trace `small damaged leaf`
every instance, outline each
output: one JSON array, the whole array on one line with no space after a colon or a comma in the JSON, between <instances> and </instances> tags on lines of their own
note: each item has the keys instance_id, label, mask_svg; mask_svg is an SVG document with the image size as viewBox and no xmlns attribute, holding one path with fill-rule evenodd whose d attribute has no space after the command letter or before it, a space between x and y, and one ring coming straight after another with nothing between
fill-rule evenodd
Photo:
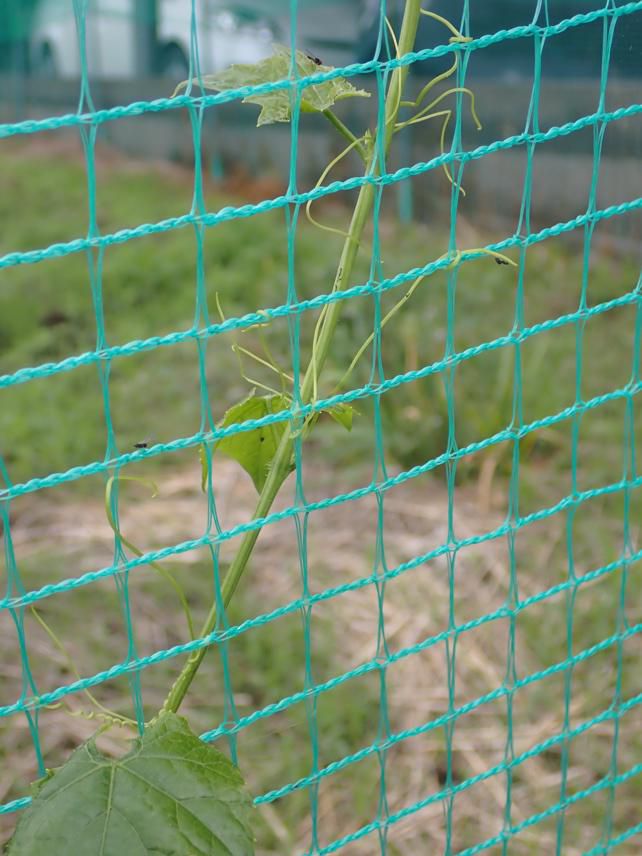
<instances>
[{"instance_id":1,"label":"small damaged leaf","mask_svg":"<svg viewBox=\"0 0 642 856\"><path fill-rule=\"evenodd\" d=\"M354 408L347 404L342 403L331 408L326 411L335 421L349 431L352 429L353 423Z\"/></svg>"},{"instance_id":2,"label":"small damaged leaf","mask_svg":"<svg viewBox=\"0 0 642 856\"><path fill-rule=\"evenodd\" d=\"M207 90L222 91L284 80L290 76L291 54L289 48L275 44L273 55L255 64L237 64L212 75L203 75L201 79L192 79L192 84ZM355 88L346 78L339 77L306 87L301 91L301 108L303 112L323 112L340 100L351 97L371 97L368 92ZM288 122L291 117L291 92L287 88L262 94L252 94L245 97L242 102L256 104L262 108L257 123L258 126L279 122ZM297 73L303 77L333 70L331 66L321 65L317 58L296 50ZM184 81L177 86L173 97L187 87L191 81Z\"/></svg>"},{"instance_id":3,"label":"small damaged leaf","mask_svg":"<svg viewBox=\"0 0 642 856\"><path fill-rule=\"evenodd\" d=\"M201 467L201 490L203 493L207 493L209 467L207 450L204 444L201 444L198 451L200 467Z\"/></svg>"},{"instance_id":4,"label":"small damaged leaf","mask_svg":"<svg viewBox=\"0 0 642 856\"><path fill-rule=\"evenodd\" d=\"M242 431L227 436L216 442L214 449L219 451L236 460L251 477L258 492L262 490L281 439L288 425L287 421L271 423L249 431ZM290 399L286 396L277 394L258 397L254 390L249 396L229 409L218 427L222 428L252 420L264 418L265 416L287 410L290 405Z\"/></svg>"},{"instance_id":5,"label":"small damaged leaf","mask_svg":"<svg viewBox=\"0 0 642 856\"><path fill-rule=\"evenodd\" d=\"M143 736L133 741L132 749L118 760L104 755L96 747L95 736L77 749L63 766L47 773L46 777L35 783L33 802L21 819L8 847L8 856L35 856L76 853L121 856L148 853L178 853L196 856L253 856L254 840L250 825L253 807L239 771L222 753L202 741L192 732L184 718L166 712L146 728Z\"/></svg>"}]
</instances>

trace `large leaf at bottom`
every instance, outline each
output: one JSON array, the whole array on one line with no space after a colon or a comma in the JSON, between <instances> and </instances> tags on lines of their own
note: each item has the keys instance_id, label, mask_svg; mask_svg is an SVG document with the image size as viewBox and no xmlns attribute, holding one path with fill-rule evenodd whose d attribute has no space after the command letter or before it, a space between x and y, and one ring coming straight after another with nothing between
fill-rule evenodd
<instances>
[{"instance_id":1,"label":"large leaf at bottom","mask_svg":"<svg viewBox=\"0 0 642 856\"><path fill-rule=\"evenodd\" d=\"M163 714L134 744L132 750L120 759L108 758L98 751L94 737L74 752L67 763L36 784L33 803L25 813L9 846L8 856L192 856L252 856L254 849L250 823L252 805L238 770L224 755L202 741L190 730L185 719L174 714Z\"/></svg>"}]
</instances>

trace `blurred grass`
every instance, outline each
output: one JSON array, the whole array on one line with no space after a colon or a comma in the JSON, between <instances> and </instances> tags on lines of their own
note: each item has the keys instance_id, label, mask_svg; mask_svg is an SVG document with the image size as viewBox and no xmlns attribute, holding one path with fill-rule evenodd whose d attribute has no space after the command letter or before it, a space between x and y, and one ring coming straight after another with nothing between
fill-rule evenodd
<instances>
[{"instance_id":1,"label":"blurred grass","mask_svg":"<svg viewBox=\"0 0 642 856\"><path fill-rule=\"evenodd\" d=\"M81 254L0 270L0 374L94 349L96 330L89 266L100 262L107 345L189 329L194 322L197 280L195 232L187 228L108 247L101 256ZM583 274L580 253L557 239L528 249L520 293L515 270L486 259L462 266L449 298L446 273L431 276L417 291L408 305L382 332L382 366L387 379L444 358L450 313L453 349L460 351L508 334L515 324L515 301L521 292L523 324L536 324L576 310L583 286L590 306L632 291L639 277L637 261L593 253L589 270ZM444 372L400 386L380 397L380 414L387 460L394 467L412 468L446 451L451 430L459 447L487 438L510 425L514 408L515 351L504 348L480 354L458 366L452 377L455 405L449 422ZM95 365L1 390L0 450L13 483L102 459L106 448L105 403ZM633 305L535 336L521 346L519 405L524 423L549 416L573 404L579 391L585 400L625 385L631 377L636 316ZM519 512L525 516L572 493L620 481L626 455L642 450L642 420L637 397L633 437L628 435L626 401L614 401L553 427L538 430L520 443ZM187 343L112 361L109 378L109 411L121 452L141 440L167 441L199 431L202 419L197 347ZM9 146L0 150L0 253L40 248L86 234L86 168L77 157L50 157ZM207 229L201 252L211 321L217 320L215 294L228 317L284 303L288 286L285 216L276 211ZM516 533L519 573L527 595L566 579L570 562L578 575L617 560L623 550L623 498L617 495L590 500L568 517L564 513ZM640 621L642 587L633 567L581 588L571 603L565 595L520 612L517 631L535 669L565 658L568 615L574 616L573 648L578 651L616 632L617 604L624 602L629 623ZM102 234L188 212L192 200L189 172L98 159L97 221ZM230 668L241 707L248 713L301 688L304 670L301 619L296 615L234 639ZM318 703L325 764L359 749L376 738L379 690L369 681L356 692L352 680ZM308 441L313 460L327 471L369 473L375 448L374 402L361 401L351 434L329 422ZM261 788L277 787L310 772L309 738L303 707L277 717L278 750L269 752L252 737L240 750L240 761L258 752L262 760ZM300 300L329 291L341 243L340 237L308 226L301 214L296 236L294 280ZM514 446L506 442L465 458L457 466L456 487L475 490L483 507L505 509ZM385 277L438 258L446 248L444 236L421 225L400 226L385 220L380 233ZM624 697L640 692L639 645L631 645L596 671L577 669L574 689L588 708L603 709L612 700L612 679L618 668ZM206 359L207 396L215 418L250 390L231 351L229 334L208 341ZM329 394L373 326L374 302L369 296L346 303L320 394ZM189 704L195 727L204 729L230 715L223 705L221 663L212 656ZM377 765L366 776L357 764L342 782L356 807L355 827L372 819ZM104 635L79 643L89 656L83 674L105 667L121 657L122 632L102 625L93 628ZM57 576L74 575L52 549L22 569L34 589ZM343 641L329 631L314 644L314 671L330 675L340 672L335 649ZM90 586L74 596L74 609L89 614L98 607L118 610L115 591ZM280 819L295 841L310 807L306 790L287 799ZM280 319L265 330L271 351L286 367L290 365L288 323ZM145 698L155 705L164 693L174 665L144 672ZM212 592L205 566L189 575L193 608L204 612ZM642 497L639 489L628 497L629 536L639 549ZM64 596L46 601L47 620L59 628L74 620ZM262 610L249 591L235 601L228 620L234 624ZM275 820L260 832L264 852L284 852L284 833ZM151 651L183 640L170 634L141 631ZM236 202L208 183L205 198L209 211ZM63 498L103 489L95 480L80 480L59 493ZM347 218L343 210L328 205L315 215L339 229ZM163 621L163 603L150 607L159 581L150 573L149 625ZM317 312L301 317L303 366ZM609 763L608 741L595 750L594 771L604 776ZM48 666L46 683L52 687L71 679L63 663L55 673ZM129 694L123 679L105 700L118 707ZM247 373L278 387L278 377L246 363ZM364 247L353 284L368 279L368 251ZM372 369L366 356L350 383L367 383ZM639 784L631 783L623 818L642 795ZM403 287L382 298L383 313L402 295ZM261 348L255 331L239 335L244 345ZM181 466L185 457L169 455L156 463ZM639 740L626 750L629 761L640 748ZM579 813L579 829L592 822L586 813ZM24 784L18 776L12 795L17 797Z\"/></svg>"}]
</instances>

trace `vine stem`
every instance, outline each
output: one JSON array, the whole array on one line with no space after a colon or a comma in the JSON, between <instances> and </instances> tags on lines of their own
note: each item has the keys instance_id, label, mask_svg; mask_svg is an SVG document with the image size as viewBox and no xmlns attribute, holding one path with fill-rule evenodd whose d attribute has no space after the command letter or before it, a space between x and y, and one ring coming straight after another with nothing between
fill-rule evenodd
<instances>
[{"instance_id":1,"label":"vine stem","mask_svg":"<svg viewBox=\"0 0 642 856\"><path fill-rule=\"evenodd\" d=\"M350 281L362 236L373 206L375 188L369 181L361 187L351 220L350 228L343 247L333 286L333 292L345 289ZM297 430L289 425L284 431L254 513L254 521L265 518L292 468L293 441ZM338 301L327 305L313 358L308 366L301 387L300 398L304 404L311 402L316 383L329 354L334 333L342 311L342 303ZM261 530L261 526L246 532L221 587L221 599L224 606L228 605L244 572ZM387 154L394 131L408 69L408 65L395 67L386 96L383 150ZM207 650L205 646L191 653L169 693L160 712L177 712L198 670ZM399 56L413 51L421 10L421 0L407 0L399 40ZM199 638L208 637L217 625L217 609L214 603L200 631ZM366 163L366 174L370 173L376 165L379 147L375 141Z\"/></svg>"},{"instance_id":2,"label":"vine stem","mask_svg":"<svg viewBox=\"0 0 642 856\"><path fill-rule=\"evenodd\" d=\"M332 110L328 108L322 112L326 118L338 131L342 135L355 147L364 163L367 161L367 150L360 138L357 138Z\"/></svg>"}]
</instances>

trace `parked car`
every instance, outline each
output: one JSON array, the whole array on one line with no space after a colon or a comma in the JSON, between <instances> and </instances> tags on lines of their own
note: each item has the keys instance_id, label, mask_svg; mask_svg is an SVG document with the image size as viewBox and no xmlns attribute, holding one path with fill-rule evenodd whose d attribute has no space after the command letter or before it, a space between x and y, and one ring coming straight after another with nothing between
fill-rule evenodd
<instances>
[{"instance_id":1,"label":"parked car","mask_svg":"<svg viewBox=\"0 0 642 856\"><path fill-rule=\"evenodd\" d=\"M282 33L275 20L249 7L217 0L197 0L198 44L200 68L203 73L213 73L236 63L254 63L270 55L275 42L282 41ZM162 74L175 79L184 79L187 75L189 67L191 22L190 3L183 0L162 0L159 4L157 70Z\"/></svg>"},{"instance_id":2,"label":"parked car","mask_svg":"<svg viewBox=\"0 0 642 856\"><path fill-rule=\"evenodd\" d=\"M196 33L201 71L211 73L234 63L253 63L269 55L274 42L282 38L277 24L251 8L223 0L196 0ZM85 21L86 62L90 76L111 79L128 79L140 74L137 52L138 27L135 17L143 8L143 4L132 0L93 0L87 6ZM81 60L73 3L69 0L43 0L37 9L31 33L31 67L34 73L50 77L75 78L81 74ZM183 79L188 75L191 39L191 2L187 0L159 0L156 7L155 48L148 74L160 73L178 80Z\"/></svg>"},{"instance_id":3,"label":"parked car","mask_svg":"<svg viewBox=\"0 0 642 856\"><path fill-rule=\"evenodd\" d=\"M296 33L298 47L319 57L324 64L338 67L355 62L355 48L361 33L366 0L298 0ZM281 1L285 8L279 19L282 28L286 33L288 39L290 31L289 10L290 3ZM266 0L275 4L278 0ZM377 0L377 12L379 7L379 0Z\"/></svg>"},{"instance_id":4,"label":"parked car","mask_svg":"<svg viewBox=\"0 0 642 856\"><path fill-rule=\"evenodd\" d=\"M365 13L369 18L373 17L368 10L370 0L297 0L296 40L298 48L319 57L327 65L341 66L355 62L355 46L363 29L362 19ZM282 33L282 42L289 46L291 31L291 0L235 0L235 5L242 5L260 15L265 15L267 8ZM377 15L379 10L380 0L376 0ZM387 0L389 7L395 0Z\"/></svg>"}]
</instances>

